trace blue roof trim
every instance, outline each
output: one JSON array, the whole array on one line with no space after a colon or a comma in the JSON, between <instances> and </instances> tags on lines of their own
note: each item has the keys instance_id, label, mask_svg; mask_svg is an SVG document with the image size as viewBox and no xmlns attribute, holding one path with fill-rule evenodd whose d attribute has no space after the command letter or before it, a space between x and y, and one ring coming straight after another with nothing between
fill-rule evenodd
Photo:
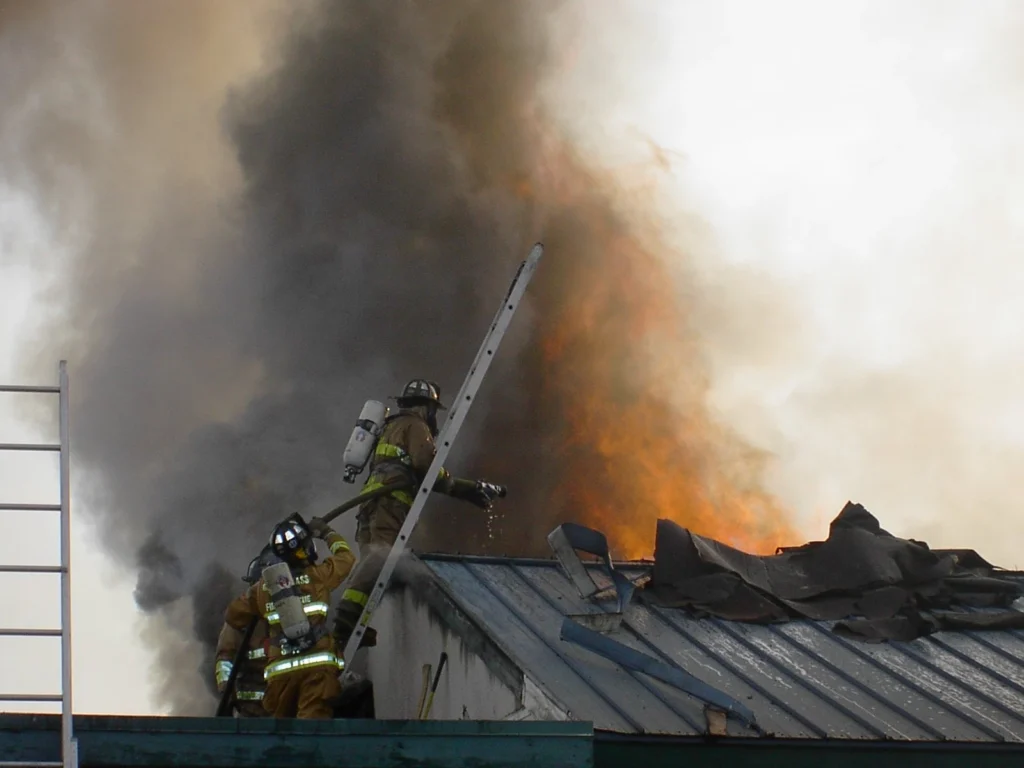
<instances>
[{"instance_id":1,"label":"blue roof trim","mask_svg":"<svg viewBox=\"0 0 1024 768\"><path fill-rule=\"evenodd\" d=\"M809 732L819 737L827 737L827 732L814 722L795 710L745 673L740 666L733 663L727 656L717 653L711 648L696 638L679 624L662 609L654 606L650 606L652 613L665 624L713 658L722 666L732 672L736 677L788 715L799 722L807 728Z\"/></svg>"},{"instance_id":2,"label":"blue roof trim","mask_svg":"<svg viewBox=\"0 0 1024 768\"><path fill-rule=\"evenodd\" d=\"M640 721L633 718L631 714L617 703L614 698L606 695L593 681L586 670L565 655L563 651L541 633L536 631L531 624L515 606L486 580L479 577L472 564L465 564L466 570L488 591L526 626L534 630L533 633L546 645L592 690L600 697L639 733L644 733L644 727Z\"/></svg>"},{"instance_id":3,"label":"blue roof trim","mask_svg":"<svg viewBox=\"0 0 1024 768\"><path fill-rule=\"evenodd\" d=\"M670 710L698 733L704 728L696 718L692 717L686 711L669 700L659 689L633 670L628 670L633 678ZM513 572L537 595L556 611L561 612L561 610L549 596L545 594L526 576L518 565L514 564L510 566ZM634 632L632 633L645 643L644 639Z\"/></svg>"},{"instance_id":4,"label":"blue roof trim","mask_svg":"<svg viewBox=\"0 0 1024 768\"><path fill-rule=\"evenodd\" d=\"M564 619L561 634L562 639L576 644L613 661L628 669L646 674L734 715L749 726L757 728L756 719L752 711L740 703L682 670L645 655L594 631L588 629L569 619Z\"/></svg>"},{"instance_id":5,"label":"blue roof trim","mask_svg":"<svg viewBox=\"0 0 1024 768\"><path fill-rule=\"evenodd\" d=\"M618 601L618 613L622 614L631 601L636 586L620 572L613 565L606 536L599 531L573 523L564 523L549 534L548 540L571 579L574 566L583 566L575 552L561 552L555 541L561 535L573 550L579 550L601 558L604 567L602 570L614 585ZM562 554L575 559L573 563L563 562Z\"/></svg>"}]
</instances>

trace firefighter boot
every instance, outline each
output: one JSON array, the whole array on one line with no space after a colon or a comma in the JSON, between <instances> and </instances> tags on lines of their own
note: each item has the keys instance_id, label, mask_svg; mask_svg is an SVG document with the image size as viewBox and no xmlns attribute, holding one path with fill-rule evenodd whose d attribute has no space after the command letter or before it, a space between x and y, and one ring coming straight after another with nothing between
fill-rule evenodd
<instances>
[{"instance_id":1,"label":"firefighter boot","mask_svg":"<svg viewBox=\"0 0 1024 768\"><path fill-rule=\"evenodd\" d=\"M333 633L338 651L342 653L363 611L363 606L358 603L343 599L338 606ZM361 640L359 647L374 647L376 643L376 632L373 628L368 627Z\"/></svg>"}]
</instances>

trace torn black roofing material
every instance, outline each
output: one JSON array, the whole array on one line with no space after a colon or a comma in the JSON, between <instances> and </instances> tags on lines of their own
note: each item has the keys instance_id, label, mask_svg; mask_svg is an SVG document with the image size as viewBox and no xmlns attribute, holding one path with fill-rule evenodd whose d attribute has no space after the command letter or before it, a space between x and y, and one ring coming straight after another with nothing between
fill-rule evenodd
<instances>
[{"instance_id":1,"label":"torn black roofing material","mask_svg":"<svg viewBox=\"0 0 1024 768\"><path fill-rule=\"evenodd\" d=\"M609 637L637 651L675 666L750 707L765 733L755 733L729 718L728 729L731 736L790 738L925 741L1024 742L1024 632L1016 630L941 632L910 642L856 643L831 631L831 622L796 619L776 624L738 623L715 618L698 619L685 610L651 605L640 592ZM559 637L566 616L616 611L617 599L600 563L585 564L607 597L585 600L556 560L423 554L420 559L433 573L454 606L472 620L478 632L554 700L572 719L591 720L598 729L623 733L698 735L707 732L703 702L657 680L623 667ZM650 563L616 563L616 569L634 581L649 573Z\"/></svg>"},{"instance_id":2,"label":"torn black roofing material","mask_svg":"<svg viewBox=\"0 0 1024 768\"><path fill-rule=\"evenodd\" d=\"M650 583L644 588L644 599L657 606L687 609L692 614L744 622L769 623L801 618L837 621L832 630L846 637L868 641L909 640L943 630L984 629L1024 629L1024 613L1009 608L1024 592L1020 581L1001 576L1002 572L971 550L932 550L923 542L898 538L882 529L877 519L860 504L848 503L831 524L828 540L783 549L771 556L752 555L695 534L667 520L658 520L655 561ZM971 610L983 607L1005 609L981 613Z\"/></svg>"}]
</instances>

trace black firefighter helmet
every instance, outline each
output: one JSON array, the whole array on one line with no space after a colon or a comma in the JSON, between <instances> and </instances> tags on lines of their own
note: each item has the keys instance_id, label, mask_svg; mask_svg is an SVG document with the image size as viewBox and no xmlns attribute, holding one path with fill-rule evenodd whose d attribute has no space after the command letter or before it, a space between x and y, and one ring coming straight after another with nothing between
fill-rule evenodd
<instances>
[{"instance_id":1,"label":"black firefighter helmet","mask_svg":"<svg viewBox=\"0 0 1024 768\"><path fill-rule=\"evenodd\" d=\"M394 397L400 408L407 408L419 405L433 405L439 410L448 410L441 400L440 387L436 382L423 379L414 379L407 383L401 395Z\"/></svg>"},{"instance_id":2,"label":"black firefighter helmet","mask_svg":"<svg viewBox=\"0 0 1024 768\"><path fill-rule=\"evenodd\" d=\"M249 584L254 584L259 581L263 571L266 567L280 561L273 551L272 546L268 543L259 554L249 564L246 575L242 577L245 582Z\"/></svg>"},{"instance_id":3,"label":"black firefighter helmet","mask_svg":"<svg viewBox=\"0 0 1024 768\"><path fill-rule=\"evenodd\" d=\"M310 528L301 515L295 514L276 526L269 542L274 555L295 567L305 567L316 562L317 556L314 537Z\"/></svg>"}]
</instances>

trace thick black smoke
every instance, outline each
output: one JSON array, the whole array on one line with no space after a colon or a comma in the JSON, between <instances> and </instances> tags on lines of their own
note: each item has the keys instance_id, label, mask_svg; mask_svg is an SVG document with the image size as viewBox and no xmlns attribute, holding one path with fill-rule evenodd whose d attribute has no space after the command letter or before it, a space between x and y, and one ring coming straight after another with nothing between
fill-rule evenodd
<instances>
[{"instance_id":1,"label":"thick black smoke","mask_svg":"<svg viewBox=\"0 0 1024 768\"><path fill-rule=\"evenodd\" d=\"M46 60L56 73L70 73L75 55L87 63L76 95L20 122L4 118L9 178L29 189L55 216L56 236L80 251L64 299L70 307L76 462L94 481L88 497L112 552L138 569L137 602L144 611L170 616L184 597L194 605L194 632L205 650L192 675L167 675L161 693L175 713L204 713L212 650L225 601L243 586L236 576L265 540L271 524L295 509L316 514L359 489L339 482L341 449L364 399L394 394L409 377L435 377L449 396L456 390L517 263L542 234L538 213L515 192L534 164L535 96L547 66L544 24L549 5L451 0L444 2L325 2L272 16L285 34L266 37L270 64L222 96L219 117L241 174L236 179L213 137L197 136L195 151L221 170L211 169L191 155L186 134L193 122L186 111L205 68L182 74L192 55L212 67L222 64L213 35L245 11L193 6L166 31L174 11L164 6L44 10L12 20L51 42L68 40L69 61ZM488 413L513 427L532 398L529 372L516 367L533 319L524 307L471 421L453 469L470 471L473 454L501 451L517 434L488 435ZM465 551L487 548L486 520L441 500L431 516L450 515L444 525L425 524L420 546ZM496 480L542 495L544 463L534 450L521 450ZM23 68L24 79L4 77L5 89L18 88L27 108L25 77L54 88L46 74ZM180 641L153 633L168 665L180 652ZM21 128L42 123L55 133L41 137ZM542 546L546 527L524 536ZM58 184L62 164L75 188ZM17 43L14 30L3 37L7 52ZM175 49L191 38L196 51Z\"/></svg>"},{"instance_id":2,"label":"thick black smoke","mask_svg":"<svg viewBox=\"0 0 1024 768\"><path fill-rule=\"evenodd\" d=\"M563 5L544 1L440 0L429 2L189 2L83 3L0 8L1 165L7 182L33 196L67 254L53 300L66 310L35 353L49 368L58 338L72 366L74 458L110 554L137 572L136 602L151 617L144 639L156 647L161 699L175 714L209 713L213 648L225 603L243 586L238 578L277 520L296 510L316 515L359 490L340 481L342 448L364 399L393 395L409 377L433 377L450 397L460 383L515 268L536 239L549 251L448 464L454 472L508 483L510 494L493 524L472 507L434 498L414 543L421 549L532 554L545 551L545 535L565 518L629 527L631 548L654 534L653 519L666 510L713 518L700 479L728 491L736 441L709 426L701 365L668 279L617 203L616 179L591 170L554 132L540 95L565 54L552 46L547 22ZM671 392L652 385L642 364L655 338ZM668 408L668 395L690 398L683 440Z\"/></svg>"}]
</instances>

